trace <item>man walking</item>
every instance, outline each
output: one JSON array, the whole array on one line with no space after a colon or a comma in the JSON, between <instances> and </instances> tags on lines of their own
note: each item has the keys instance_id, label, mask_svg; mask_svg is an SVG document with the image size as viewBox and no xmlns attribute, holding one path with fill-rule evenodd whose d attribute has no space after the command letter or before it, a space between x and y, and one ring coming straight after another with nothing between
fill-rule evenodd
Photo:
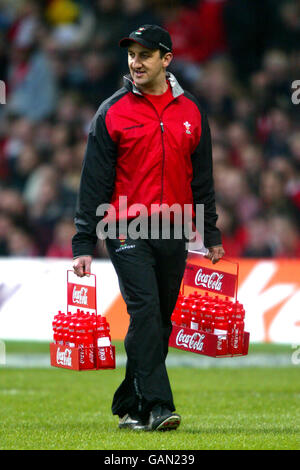
<instances>
[{"instance_id":1,"label":"man walking","mask_svg":"<svg viewBox=\"0 0 300 470\"><path fill-rule=\"evenodd\" d=\"M130 75L124 77L124 86L101 104L92 122L83 166L75 222L77 232L73 239L74 271L79 277L90 271L93 252L97 240L96 227L99 220L95 213L100 204L109 204L116 216L117 224L117 235L106 238L107 249L118 276L120 288L130 316L130 324L125 340L127 362L125 379L115 393L112 405L112 413L119 416L119 427L137 430L166 430L177 429L182 417L176 412L165 363L172 325L170 320L178 295L187 257L186 238L177 236L178 218L171 218L169 238L164 237L160 224L155 237L151 236L154 217L159 212L158 222L164 219L163 207L192 205L194 218L197 204L204 204L204 243L208 250L208 256L215 264L224 254L220 233L216 226L217 221L212 172L211 140L208 122L194 97L182 89L175 77L166 70L172 59L172 42L168 32L156 25L144 25L120 41L120 46L128 49L128 62ZM125 220L125 229L138 214L131 210L138 205L147 209L147 224L142 237L138 238L123 233ZM120 197L126 197L126 208L119 204Z\"/></svg>"}]
</instances>

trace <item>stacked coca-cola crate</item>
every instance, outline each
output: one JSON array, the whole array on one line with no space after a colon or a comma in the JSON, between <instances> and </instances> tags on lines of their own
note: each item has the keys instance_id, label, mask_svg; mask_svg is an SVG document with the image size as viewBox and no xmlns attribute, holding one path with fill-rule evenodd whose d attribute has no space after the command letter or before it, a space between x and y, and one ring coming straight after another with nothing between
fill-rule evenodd
<instances>
[{"instance_id":1,"label":"stacked coca-cola crate","mask_svg":"<svg viewBox=\"0 0 300 470\"><path fill-rule=\"evenodd\" d=\"M239 356L248 354L249 340L250 334L244 331L245 310L242 304L237 301L238 281L238 264L229 260L219 261L217 270L202 254L196 252L189 252L181 293L180 293L171 319L173 326L169 344L172 347L213 357Z\"/></svg>"},{"instance_id":2,"label":"stacked coca-cola crate","mask_svg":"<svg viewBox=\"0 0 300 470\"><path fill-rule=\"evenodd\" d=\"M96 276L92 274L80 284L78 278L74 282L70 282L70 276L74 274L68 270L67 275L67 313L59 312L55 315L52 323L53 331L53 341L50 345L50 357L52 366L78 370L105 369L115 369L115 347L111 344L110 329L109 325L105 317L97 314L96 291Z\"/></svg>"}]
</instances>

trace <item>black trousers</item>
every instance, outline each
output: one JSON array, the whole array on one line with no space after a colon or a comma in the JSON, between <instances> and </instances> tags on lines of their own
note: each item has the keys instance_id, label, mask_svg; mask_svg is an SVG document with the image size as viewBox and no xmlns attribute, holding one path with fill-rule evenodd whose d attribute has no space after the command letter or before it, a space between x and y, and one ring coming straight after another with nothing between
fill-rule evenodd
<instances>
[{"instance_id":1,"label":"black trousers","mask_svg":"<svg viewBox=\"0 0 300 470\"><path fill-rule=\"evenodd\" d=\"M116 391L113 399L112 408L113 414L122 416L129 412L132 416L139 416L146 419L152 407L157 404L166 405L171 411L175 410L171 388L165 364L168 351L168 342L172 327L170 318L176 303L186 263L187 251L185 238L179 239L174 239L174 228L171 227L171 239L142 239L133 240L129 238L125 240L111 239L106 240L107 248L118 277L121 293L125 301L130 318L129 328L124 342L127 355L126 375L124 380Z\"/></svg>"}]
</instances>

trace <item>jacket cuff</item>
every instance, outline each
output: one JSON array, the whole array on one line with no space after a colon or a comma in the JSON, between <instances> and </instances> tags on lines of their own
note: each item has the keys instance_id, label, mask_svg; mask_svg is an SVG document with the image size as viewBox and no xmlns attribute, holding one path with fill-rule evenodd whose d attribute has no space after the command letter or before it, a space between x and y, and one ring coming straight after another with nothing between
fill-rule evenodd
<instances>
[{"instance_id":1,"label":"jacket cuff","mask_svg":"<svg viewBox=\"0 0 300 470\"><path fill-rule=\"evenodd\" d=\"M222 237L220 232L215 232L217 233L206 235L204 237L204 244L206 248L208 248L219 245L222 245Z\"/></svg>"},{"instance_id":2,"label":"jacket cuff","mask_svg":"<svg viewBox=\"0 0 300 470\"><path fill-rule=\"evenodd\" d=\"M93 256L95 250L95 246L97 241L97 237L90 237L85 234L80 233L76 233L72 239L72 246L73 258L77 258L81 256Z\"/></svg>"}]
</instances>

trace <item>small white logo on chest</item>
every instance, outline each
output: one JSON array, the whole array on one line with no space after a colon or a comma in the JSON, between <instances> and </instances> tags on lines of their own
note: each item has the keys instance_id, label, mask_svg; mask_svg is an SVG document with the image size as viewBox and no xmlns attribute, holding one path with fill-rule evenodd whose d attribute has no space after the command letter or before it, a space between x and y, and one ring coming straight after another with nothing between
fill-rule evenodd
<instances>
[{"instance_id":1,"label":"small white logo on chest","mask_svg":"<svg viewBox=\"0 0 300 470\"><path fill-rule=\"evenodd\" d=\"M187 134L191 134L190 127L191 129L191 124L187 121L183 123L183 124L185 128L185 130Z\"/></svg>"}]
</instances>

